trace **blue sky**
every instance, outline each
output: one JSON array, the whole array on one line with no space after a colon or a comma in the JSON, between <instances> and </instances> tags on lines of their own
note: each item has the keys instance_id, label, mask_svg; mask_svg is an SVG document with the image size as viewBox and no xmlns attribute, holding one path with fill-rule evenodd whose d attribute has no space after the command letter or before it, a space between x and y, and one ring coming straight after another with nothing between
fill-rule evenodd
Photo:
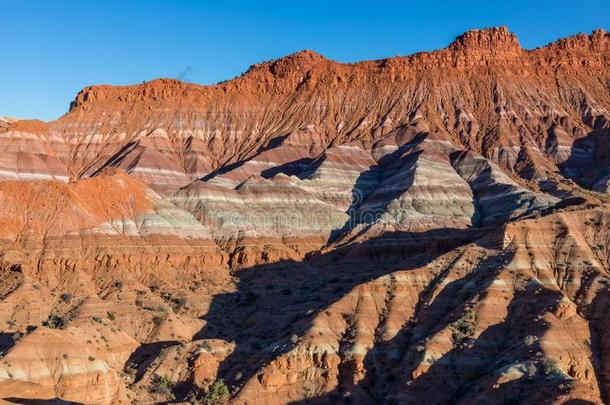
<instances>
[{"instance_id":1,"label":"blue sky","mask_svg":"<svg viewBox=\"0 0 610 405\"><path fill-rule=\"evenodd\" d=\"M446 1L316 1L233 1L228 3L197 1L58 1L0 0L0 115L49 120L57 118L66 112L70 101L81 88L94 84L130 84L161 77L179 77L192 82L209 84L239 75L253 63L283 56L301 49L312 49L332 59L347 62L411 53L445 47L457 35L469 29L507 24L526 48L538 47L561 37L598 28L610 29L610 8L607 1Z\"/></svg>"}]
</instances>

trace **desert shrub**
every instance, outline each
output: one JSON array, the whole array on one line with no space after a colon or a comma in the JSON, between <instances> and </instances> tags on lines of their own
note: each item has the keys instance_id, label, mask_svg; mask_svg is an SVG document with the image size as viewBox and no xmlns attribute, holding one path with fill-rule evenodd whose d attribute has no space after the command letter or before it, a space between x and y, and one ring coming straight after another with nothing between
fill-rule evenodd
<instances>
[{"instance_id":1,"label":"desert shrub","mask_svg":"<svg viewBox=\"0 0 610 405\"><path fill-rule=\"evenodd\" d=\"M158 316L154 316L152 319L153 323L157 326L161 325L163 323L164 319L163 317Z\"/></svg>"},{"instance_id":2,"label":"desert shrub","mask_svg":"<svg viewBox=\"0 0 610 405\"><path fill-rule=\"evenodd\" d=\"M524 338L524 344L527 346L531 346L537 341L537 337L535 336L529 335Z\"/></svg>"},{"instance_id":3,"label":"desert shrub","mask_svg":"<svg viewBox=\"0 0 610 405\"><path fill-rule=\"evenodd\" d=\"M114 312L109 311L108 313L107 311L107 316L109 320L114 321L116 317L115 316Z\"/></svg>"},{"instance_id":4,"label":"desert shrub","mask_svg":"<svg viewBox=\"0 0 610 405\"><path fill-rule=\"evenodd\" d=\"M94 316L93 315L92 320L98 323L102 323L102 318L98 316Z\"/></svg>"},{"instance_id":5,"label":"desert shrub","mask_svg":"<svg viewBox=\"0 0 610 405\"><path fill-rule=\"evenodd\" d=\"M472 309L468 309L458 320L451 324L451 327L453 330L452 336L455 342L459 344L464 340L473 334L475 329L473 323L475 318L475 314Z\"/></svg>"},{"instance_id":6,"label":"desert shrub","mask_svg":"<svg viewBox=\"0 0 610 405\"><path fill-rule=\"evenodd\" d=\"M342 315L345 321L349 324L354 324L357 318L355 314L353 313L344 313Z\"/></svg>"},{"instance_id":7,"label":"desert shrub","mask_svg":"<svg viewBox=\"0 0 610 405\"><path fill-rule=\"evenodd\" d=\"M552 359L543 358L541 361L541 370L545 376L550 377L561 377L563 374L563 372L557 361Z\"/></svg>"},{"instance_id":8,"label":"desert shrub","mask_svg":"<svg viewBox=\"0 0 610 405\"><path fill-rule=\"evenodd\" d=\"M62 293L60 297L62 301L66 303L70 303L72 299L72 295L68 293Z\"/></svg>"},{"instance_id":9,"label":"desert shrub","mask_svg":"<svg viewBox=\"0 0 610 405\"><path fill-rule=\"evenodd\" d=\"M179 309L185 307L187 303L187 299L183 297L174 297L172 300L173 303L176 308Z\"/></svg>"},{"instance_id":10,"label":"desert shrub","mask_svg":"<svg viewBox=\"0 0 610 405\"><path fill-rule=\"evenodd\" d=\"M221 405L227 403L230 397L230 391L227 385L221 380L219 380L210 385L203 398L203 403L207 405Z\"/></svg>"},{"instance_id":11,"label":"desert shrub","mask_svg":"<svg viewBox=\"0 0 610 405\"><path fill-rule=\"evenodd\" d=\"M64 325L65 327L65 321L63 318L56 314L50 314L47 319L47 320L43 322L43 325L51 329L61 329Z\"/></svg>"},{"instance_id":12,"label":"desert shrub","mask_svg":"<svg viewBox=\"0 0 610 405\"><path fill-rule=\"evenodd\" d=\"M165 376L153 375L149 389L150 389L150 392L155 393L166 394L170 394L173 387L173 383L169 378Z\"/></svg>"},{"instance_id":13,"label":"desert shrub","mask_svg":"<svg viewBox=\"0 0 610 405\"><path fill-rule=\"evenodd\" d=\"M88 360L92 362L95 361L95 357L94 357L90 355L89 357L88 355Z\"/></svg>"}]
</instances>

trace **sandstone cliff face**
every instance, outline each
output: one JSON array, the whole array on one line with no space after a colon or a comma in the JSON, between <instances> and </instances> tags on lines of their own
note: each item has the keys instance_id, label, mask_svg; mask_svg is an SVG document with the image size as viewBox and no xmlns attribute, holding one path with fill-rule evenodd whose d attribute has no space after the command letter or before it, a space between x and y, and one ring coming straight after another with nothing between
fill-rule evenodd
<instances>
[{"instance_id":1,"label":"sandstone cliff face","mask_svg":"<svg viewBox=\"0 0 610 405\"><path fill-rule=\"evenodd\" d=\"M504 27L466 32L443 51L343 65L308 50L253 66L242 77L210 87L162 79L134 86L93 86L79 92L68 113L53 123L0 119L0 396L13 403L54 399L93 404L207 401L227 383L233 403L456 403L608 401L610 393L609 228L610 35L601 30L568 38L535 50L523 50L514 34Z\"/></svg>"}]
</instances>

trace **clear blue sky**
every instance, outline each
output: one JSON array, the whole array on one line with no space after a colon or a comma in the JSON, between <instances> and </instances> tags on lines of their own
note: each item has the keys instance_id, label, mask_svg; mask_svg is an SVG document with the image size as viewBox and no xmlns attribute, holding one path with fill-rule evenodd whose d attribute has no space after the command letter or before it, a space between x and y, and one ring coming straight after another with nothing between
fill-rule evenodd
<instances>
[{"instance_id":1,"label":"clear blue sky","mask_svg":"<svg viewBox=\"0 0 610 405\"><path fill-rule=\"evenodd\" d=\"M438 0L416 1L235 1L231 2L211 1L59 1L0 0L0 115L49 120L57 118L66 112L70 101L81 88L94 84L129 84L160 77L179 77L192 82L208 84L236 76L256 62L282 56L305 48L314 50L332 59L347 62L411 53L445 47L457 35L469 29L506 24L518 36L523 46L529 48L540 46L561 37L598 28L610 29L610 7L608 0L574 1L444 1Z\"/></svg>"}]
</instances>

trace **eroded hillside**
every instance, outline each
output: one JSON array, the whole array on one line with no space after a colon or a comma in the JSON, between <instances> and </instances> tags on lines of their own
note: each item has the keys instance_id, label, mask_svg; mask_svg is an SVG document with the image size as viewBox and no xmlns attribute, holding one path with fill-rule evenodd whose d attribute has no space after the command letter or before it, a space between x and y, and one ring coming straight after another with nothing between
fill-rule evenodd
<instances>
[{"instance_id":1,"label":"eroded hillside","mask_svg":"<svg viewBox=\"0 0 610 405\"><path fill-rule=\"evenodd\" d=\"M55 399L89 404L142 403L402 403L608 403L610 392L610 321L609 226L610 35L601 30L568 38L534 50L523 49L515 36L504 27L466 32L444 50L345 65L308 51L252 66L243 76L214 86L201 86L163 79L132 86L92 86L80 91L67 114L53 123L0 119L0 398L13 403Z\"/></svg>"}]
</instances>

